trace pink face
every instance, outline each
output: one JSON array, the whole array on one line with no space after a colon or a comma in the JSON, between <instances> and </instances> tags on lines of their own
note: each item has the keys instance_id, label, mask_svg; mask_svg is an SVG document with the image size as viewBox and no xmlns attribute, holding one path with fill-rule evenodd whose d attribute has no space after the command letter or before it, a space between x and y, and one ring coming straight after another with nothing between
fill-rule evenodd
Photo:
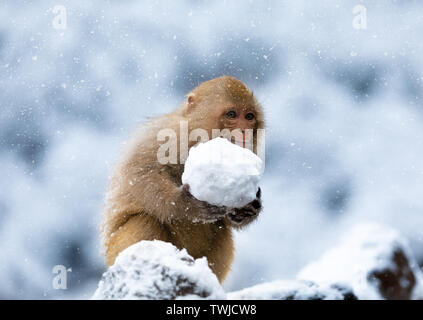
<instances>
[{"instance_id":1,"label":"pink face","mask_svg":"<svg viewBox=\"0 0 423 320\"><path fill-rule=\"evenodd\" d=\"M222 127L228 129L232 130L236 129L240 129L243 134L243 141L244 143L246 138L245 133L245 129L256 129L257 124L256 113L254 108L250 107L230 105L224 109L220 117Z\"/></svg>"}]
</instances>

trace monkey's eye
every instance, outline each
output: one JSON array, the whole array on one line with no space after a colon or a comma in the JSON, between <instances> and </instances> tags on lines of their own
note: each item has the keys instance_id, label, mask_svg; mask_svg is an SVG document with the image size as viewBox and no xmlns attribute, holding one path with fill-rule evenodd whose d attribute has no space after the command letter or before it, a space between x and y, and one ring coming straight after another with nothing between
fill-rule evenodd
<instances>
[{"instance_id":1,"label":"monkey's eye","mask_svg":"<svg viewBox=\"0 0 423 320\"><path fill-rule=\"evenodd\" d=\"M236 118L236 112L234 111L229 111L226 113L226 117L228 118L232 118L230 119Z\"/></svg>"},{"instance_id":2,"label":"monkey's eye","mask_svg":"<svg viewBox=\"0 0 423 320\"><path fill-rule=\"evenodd\" d=\"M253 120L255 116L254 115L253 113L248 113L245 115L245 119L249 120L249 121Z\"/></svg>"}]
</instances>

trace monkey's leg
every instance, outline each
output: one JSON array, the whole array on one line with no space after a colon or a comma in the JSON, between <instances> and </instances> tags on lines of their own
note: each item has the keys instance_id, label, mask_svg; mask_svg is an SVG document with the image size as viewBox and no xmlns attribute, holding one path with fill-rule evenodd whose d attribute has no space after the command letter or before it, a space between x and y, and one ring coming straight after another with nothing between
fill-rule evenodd
<instances>
[{"instance_id":1,"label":"monkey's leg","mask_svg":"<svg viewBox=\"0 0 423 320\"><path fill-rule=\"evenodd\" d=\"M169 235L166 229L156 218L142 214L133 216L124 224L112 233L106 244L106 262L109 266L113 264L118 254L128 247L142 240L156 240L169 241Z\"/></svg>"},{"instance_id":2,"label":"monkey's leg","mask_svg":"<svg viewBox=\"0 0 423 320\"><path fill-rule=\"evenodd\" d=\"M230 270L234 257L234 247L231 230L227 227L224 232L219 232L215 238L206 255L211 269L215 273L218 278L219 282L222 283L226 277Z\"/></svg>"},{"instance_id":3,"label":"monkey's leg","mask_svg":"<svg viewBox=\"0 0 423 320\"><path fill-rule=\"evenodd\" d=\"M185 248L190 255L196 259L203 257L207 258L209 266L216 275L221 283L230 270L234 255L234 250L231 227L222 221L211 223L192 223L191 221L183 220L181 221L174 221L169 227L170 231L170 242L180 249Z\"/></svg>"}]
</instances>

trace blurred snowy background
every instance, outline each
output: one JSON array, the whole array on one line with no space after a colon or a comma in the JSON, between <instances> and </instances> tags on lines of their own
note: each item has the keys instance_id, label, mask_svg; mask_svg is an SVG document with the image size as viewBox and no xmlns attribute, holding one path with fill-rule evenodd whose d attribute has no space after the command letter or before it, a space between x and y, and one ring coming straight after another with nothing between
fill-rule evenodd
<instances>
[{"instance_id":1,"label":"blurred snowy background","mask_svg":"<svg viewBox=\"0 0 423 320\"><path fill-rule=\"evenodd\" d=\"M407 238L418 261L423 264L423 5L420 1L336 1L172 1L4 1L0 6L0 298L90 298L105 267L99 252L99 222L107 178L122 141L137 125L148 117L162 114L181 104L184 94L202 81L225 74L237 77L249 85L264 106L268 122L266 137L266 173L262 182L264 211L257 223L236 235L236 260L225 288L233 291L262 282L295 276L300 269L336 244L345 231L358 222L381 222L397 229ZM67 290L53 290L53 265L63 265L70 269ZM367 7L367 30L353 29L354 7L359 3ZM51 10L57 5L64 5L67 15L66 29L56 29L53 22L57 14Z\"/></svg>"}]
</instances>

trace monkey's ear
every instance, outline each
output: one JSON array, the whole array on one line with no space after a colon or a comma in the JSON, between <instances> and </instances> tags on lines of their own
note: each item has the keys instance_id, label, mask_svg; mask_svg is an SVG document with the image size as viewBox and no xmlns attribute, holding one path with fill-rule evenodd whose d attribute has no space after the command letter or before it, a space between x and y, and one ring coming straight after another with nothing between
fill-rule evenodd
<instances>
[{"instance_id":1,"label":"monkey's ear","mask_svg":"<svg viewBox=\"0 0 423 320\"><path fill-rule=\"evenodd\" d=\"M187 111L188 113L192 111L194 109L196 101L196 98L194 93L189 93L187 97Z\"/></svg>"}]
</instances>

